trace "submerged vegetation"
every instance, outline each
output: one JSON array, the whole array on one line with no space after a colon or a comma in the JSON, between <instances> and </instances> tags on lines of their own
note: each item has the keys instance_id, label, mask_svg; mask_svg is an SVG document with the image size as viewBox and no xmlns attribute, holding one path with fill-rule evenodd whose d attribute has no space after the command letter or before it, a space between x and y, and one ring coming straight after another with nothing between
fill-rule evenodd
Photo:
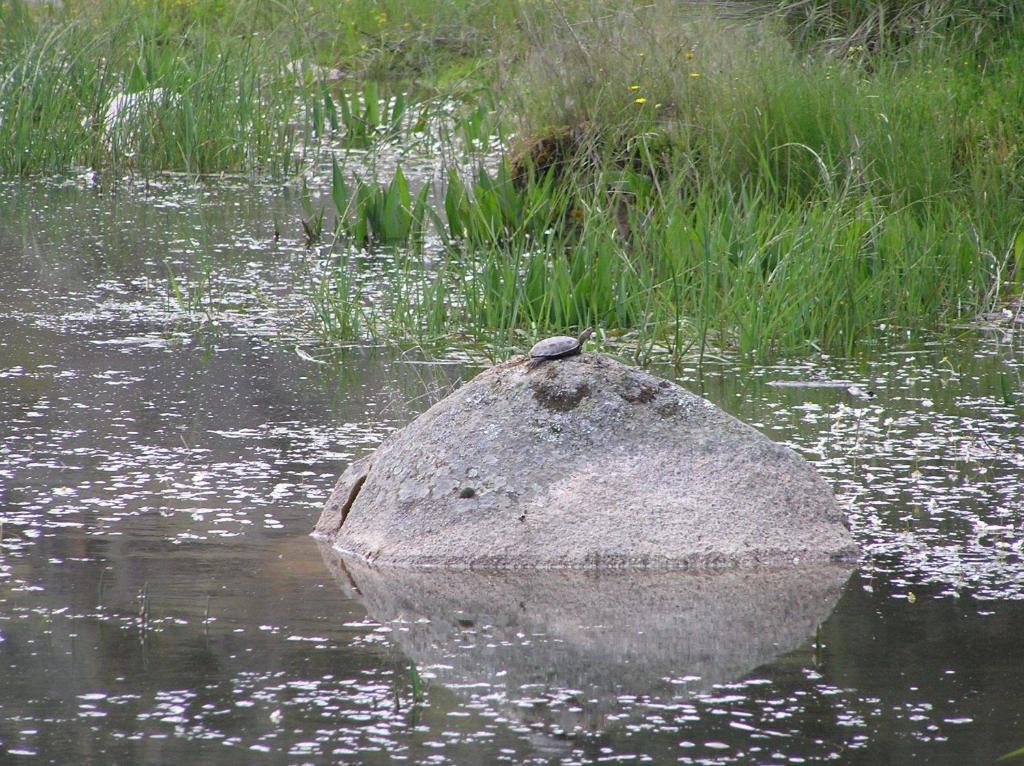
<instances>
[{"instance_id":1,"label":"submerged vegetation","mask_svg":"<svg viewBox=\"0 0 1024 766\"><path fill-rule=\"evenodd\" d=\"M827 0L793 3L724 3L699 9L661 0L640 6L615 0L572 2L391 3L380 1L139 0L31 8L10 0L0 10L0 171L10 174L52 172L82 165L116 171L246 172L301 185L303 235L324 261L310 293L315 326L327 339L416 339L426 341L596 325L631 338L640 356L657 347L678 356L711 345L763 356L804 347L849 354L880 328L921 329L977 314L1019 297L1024 271L1024 6L1020 2ZM382 145L405 146L421 139L436 162L433 178L376 167ZM359 270L368 247L390 262L380 284L367 291ZM307 180L331 191L320 201L306 187Z\"/></svg>"}]
</instances>

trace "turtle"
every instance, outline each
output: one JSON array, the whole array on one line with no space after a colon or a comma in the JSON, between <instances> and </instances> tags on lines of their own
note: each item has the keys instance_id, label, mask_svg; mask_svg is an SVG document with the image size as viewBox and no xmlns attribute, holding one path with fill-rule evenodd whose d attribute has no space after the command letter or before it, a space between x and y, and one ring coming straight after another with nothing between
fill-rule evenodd
<instances>
[{"instance_id":1,"label":"turtle","mask_svg":"<svg viewBox=\"0 0 1024 766\"><path fill-rule=\"evenodd\" d=\"M554 336L537 342L531 349L529 353L528 369L532 369L545 361L563 358L579 354L584 343L590 338L594 331L594 327L588 327L576 338L568 336Z\"/></svg>"}]
</instances>

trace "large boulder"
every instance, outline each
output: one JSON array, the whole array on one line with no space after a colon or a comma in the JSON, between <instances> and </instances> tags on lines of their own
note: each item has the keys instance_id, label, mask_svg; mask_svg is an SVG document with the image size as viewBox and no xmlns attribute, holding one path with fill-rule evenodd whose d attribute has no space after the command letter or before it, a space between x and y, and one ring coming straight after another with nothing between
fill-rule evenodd
<instances>
[{"instance_id":1,"label":"large boulder","mask_svg":"<svg viewBox=\"0 0 1024 766\"><path fill-rule=\"evenodd\" d=\"M340 478L316 526L315 535L342 551L379 564L473 568L566 567L699 567L808 564L851 557L856 551L830 488L800 456L676 385L597 354L585 354L532 367L523 358L489 369L388 438L376 452L350 465Z\"/></svg>"}]
</instances>

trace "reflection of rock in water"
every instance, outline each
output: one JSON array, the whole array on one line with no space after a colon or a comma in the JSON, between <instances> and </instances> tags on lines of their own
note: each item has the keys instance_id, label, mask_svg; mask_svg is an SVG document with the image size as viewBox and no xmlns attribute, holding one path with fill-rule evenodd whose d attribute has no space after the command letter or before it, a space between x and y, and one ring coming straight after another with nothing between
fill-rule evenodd
<instances>
[{"instance_id":1,"label":"reflection of rock in water","mask_svg":"<svg viewBox=\"0 0 1024 766\"><path fill-rule=\"evenodd\" d=\"M486 696L507 708L506 713L524 721L544 720L567 729L580 725L601 729L603 716L620 708L621 695L681 700L719 683L732 681L804 643L831 611L851 570L835 565L774 570L728 570L705 574L649 571L604 573L564 570L480 572L377 569L339 554L322 544L324 560L346 592L363 603L371 617L383 623L402 623L392 635L402 650L421 668L429 667L441 683L466 696ZM569 708L582 708L585 718L566 714Z\"/></svg>"}]
</instances>

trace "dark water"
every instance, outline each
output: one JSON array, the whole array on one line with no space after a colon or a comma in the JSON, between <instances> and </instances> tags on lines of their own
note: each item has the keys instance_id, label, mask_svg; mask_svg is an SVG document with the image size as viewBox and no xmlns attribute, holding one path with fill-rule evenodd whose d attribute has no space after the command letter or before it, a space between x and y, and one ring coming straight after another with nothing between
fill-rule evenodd
<instances>
[{"instance_id":1,"label":"dark water","mask_svg":"<svg viewBox=\"0 0 1024 766\"><path fill-rule=\"evenodd\" d=\"M124 184L105 191L83 179L0 187L0 763L366 763L463 764L708 763L983 764L1024 744L1024 346L1008 329L964 330L949 340L907 345L894 340L851 362L815 357L764 367L720 360L703 369L659 370L797 449L819 468L846 504L865 558L850 578L833 572L684 575L457 575L374 572L323 553L308 533L338 470L480 367L366 346L326 352L296 337L307 304L301 293L318 264L299 242L295 197L246 185ZM841 386L776 385L810 380L847 381L878 396L864 400Z\"/></svg>"}]
</instances>

